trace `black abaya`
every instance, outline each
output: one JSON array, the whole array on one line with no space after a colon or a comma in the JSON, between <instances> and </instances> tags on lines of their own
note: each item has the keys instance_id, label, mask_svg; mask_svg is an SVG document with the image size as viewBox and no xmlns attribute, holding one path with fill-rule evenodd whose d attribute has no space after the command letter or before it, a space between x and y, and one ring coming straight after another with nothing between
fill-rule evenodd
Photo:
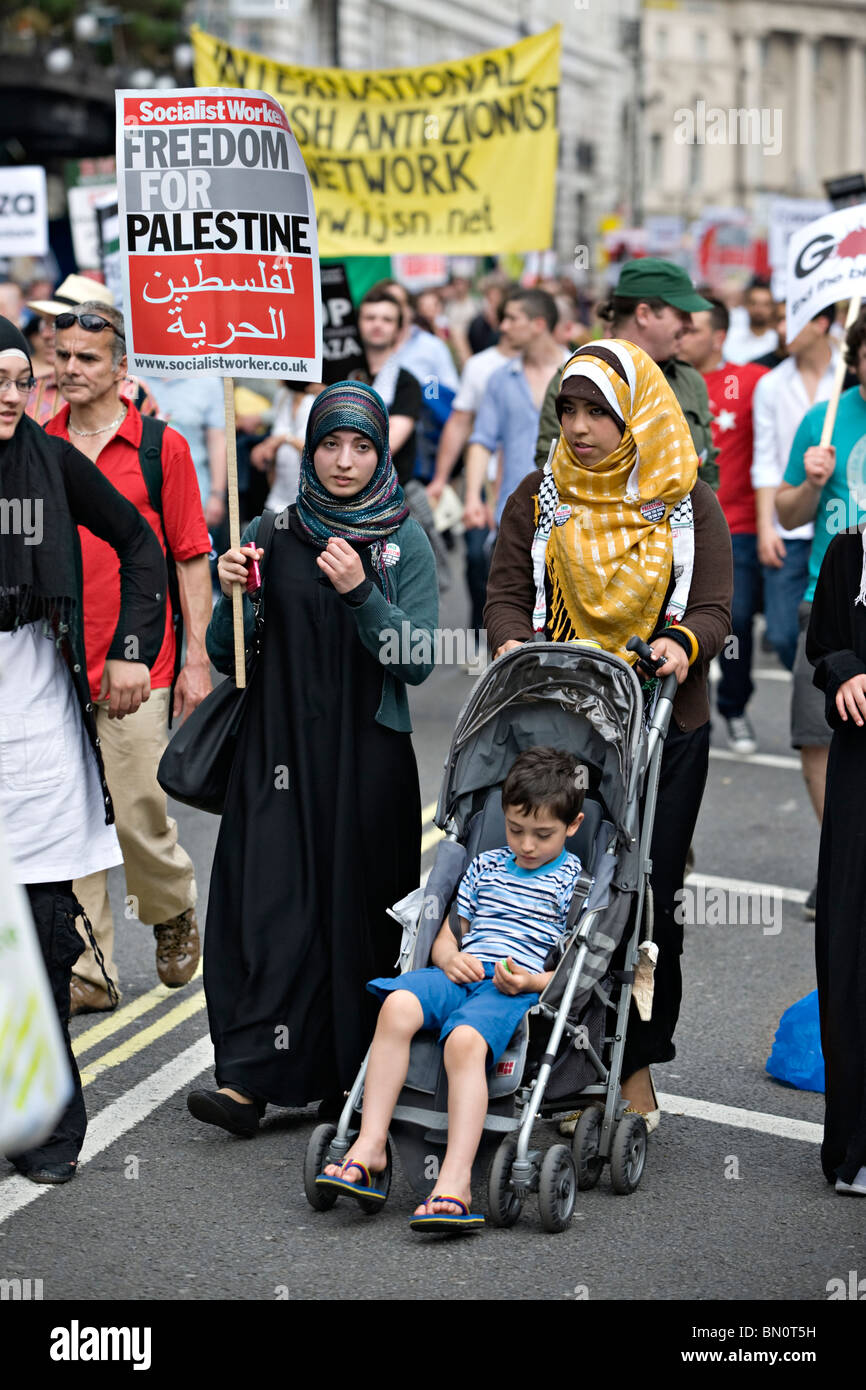
<instances>
[{"instance_id":1,"label":"black abaya","mask_svg":"<svg viewBox=\"0 0 866 1390\"><path fill-rule=\"evenodd\" d=\"M856 674L866 675L866 608L854 602L859 589L863 554L861 536L855 532L836 536L827 550L815 593L807 639L807 657L816 666L815 683L826 692L828 721L834 729L829 755L819 861L816 907L816 962L822 1045L826 1075L825 1124L821 1158L827 1180L850 1182L866 1162L866 725L857 727L850 716L844 723L835 709L835 697L840 685Z\"/></svg>"},{"instance_id":2,"label":"black abaya","mask_svg":"<svg viewBox=\"0 0 866 1390\"><path fill-rule=\"evenodd\" d=\"M263 648L251 684L214 859L205 940L205 982L218 1085L235 1087L277 1105L301 1106L350 1087L373 1033L378 1006L364 986L374 976L394 974L401 930L385 910L418 884L420 869L420 792L411 738L375 722L382 691L383 668L361 643L351 610L316 565L317 550L303 539L293 512L290 529L275 528L267 562ZM372 577L368 548L359 548L366 575Z\"/></svg>"}]
</instances>

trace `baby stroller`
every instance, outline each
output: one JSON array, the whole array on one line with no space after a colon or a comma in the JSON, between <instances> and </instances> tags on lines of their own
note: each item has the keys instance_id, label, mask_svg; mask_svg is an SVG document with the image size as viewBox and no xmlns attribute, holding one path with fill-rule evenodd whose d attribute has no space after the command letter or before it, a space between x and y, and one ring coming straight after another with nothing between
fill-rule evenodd
<instances>
[{"instance_id":1,"label":"baby stroller","mask_svg":"<svg viewBox=\"0 0 866 1390\"><path fill-rule=\"evenodd\" d=\"M537 1194L542 1225L549 1232L563 1231L571 1219L577 1190L594 1187L608 1163L614 1192L629 1193L638 1186L645 1166L647 1137L643 1116L627 1113L619 1082L640 935L651 936L650 848L660 763L677 681L672 675L659 685L649 706L634 670L624 661L588 644L527 643L497 660L480 676L457 720L434 821L445 832L426 882L391 911L404 924L399 970L426 967L435 937L453 906L459 881L473 856L506 843L500 788L517 754L534 745L554 746L578 756L590 774L582 825L566 846L580 857L583 868L569 911L567 934L549 984L489 1076L489 1109L472 1175L475 1189L487 1178L489 1220L502 1228L515 1223L530 1192ZM389 1128L410 1184L424 1197L437 1178L447 1136L447 1079L437 1038L422 1031L413 1041L408 1075ZM304 1174L306 1198L317 1211L331 1208L338 1194L314 1183L326 1163L342 1163L356 1134L367 1062L362 1064L338 1123L316 1128L307 1149ZM534 1122L574 1108L582 1111L570 1145L558 1142L545 1151L531 1147ZM634 638L629 645L652 667L647 645ZM380 1197L357 1200L369 1215L381 1207ZM390 1147L380 1190L387 1192L391 1167Z\"/></svg>"}]
</instances>

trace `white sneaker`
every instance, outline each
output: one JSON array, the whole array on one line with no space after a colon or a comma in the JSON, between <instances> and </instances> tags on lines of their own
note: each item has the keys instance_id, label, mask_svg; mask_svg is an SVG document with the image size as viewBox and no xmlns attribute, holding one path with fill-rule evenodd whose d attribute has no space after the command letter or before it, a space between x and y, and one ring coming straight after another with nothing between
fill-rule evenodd
<instances>
[{"instance_id":1,"label":"white sneaker","mask_svg":"<svg viewBox=\"0 0 866 1390\"><path fill-rule=\"evenodd\" d=\"M734 716L726 719L728 734L728 745L731 750L742 755L751 755L757 751L757 743L753 729L747 716L743 714L739 716Z\"/></svg>"}]
</instances>

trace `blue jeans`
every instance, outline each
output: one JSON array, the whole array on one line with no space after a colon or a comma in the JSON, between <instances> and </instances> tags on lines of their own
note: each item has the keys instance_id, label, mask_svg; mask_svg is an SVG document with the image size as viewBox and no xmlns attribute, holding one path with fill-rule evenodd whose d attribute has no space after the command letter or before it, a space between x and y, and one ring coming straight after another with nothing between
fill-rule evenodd
<instances>
[{"instance_id":1,"label":"blue jeans","mask_svg":"<svg viewBox=\"0 0 866 1390\"><path fill-rule=\"evenodd\" d=\"M717 704L720 715L726 719L742 715L753 692L753 685L751 677L753 641L752 636L754 615L761 611L762 591L762 574L757 552L757 538L755 534L733 534L731 538L733 555L732 632L736 640L733 651L729 652L727 643L720 656L721 676L717 691Z\"/></svg>"},{"instance_id":2,"label":"blue jeans","mask_svg":"<svg viewBox=\"0 0 866 1390\"><path fill-rule=\"evenodd\" d=\"M781 569L763 566L764 588L764 608L767 626L767 636L782 663L789 671L793 669L798 637L798 608L803 599L808 582L808 565L812 541L808 539L785 539L786 556Z\"/></svg>"},{"instance_id":3,"label":"blue jeans","mask_svg":"<svg viewBox=\"0 0 866 1390\"><path fill-rule=\"evenodd\" d=\"M467 529L464 534L465 554L465 571L471 606L470 627L479 634L483 628L483 612L486 601L487 583L490 566L490 552L487 544L490 533L486 527Z\"/></svg>"}]
</instances>

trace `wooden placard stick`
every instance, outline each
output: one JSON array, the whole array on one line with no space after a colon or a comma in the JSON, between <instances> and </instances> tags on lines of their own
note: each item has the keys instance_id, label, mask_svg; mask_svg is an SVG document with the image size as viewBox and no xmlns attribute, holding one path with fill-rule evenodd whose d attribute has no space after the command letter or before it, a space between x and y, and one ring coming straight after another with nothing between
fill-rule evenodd
<instances>
[{"instance_id":1,"label":"wooden placard stick","mask_svg":"<svg viewBox=\"0 0 866 1390\"><path fill-rule=\"evenodd\" d=\"M828 404L821 435L820 443L821 447L825 447L831 443L842 385L846 372L845 351L840 351L835 373L832 391ZM856 295L850 300L845 326L846 332L859 316L861 305L861 295Z\"/></svg>"},{"instance_id":2,"label":"wooden placard stick","mask_svg":"<svg viewBox=\"0 0 866 1390\"><path fill-rule=\"evenodd\" d=\"M223 382L224 390L227 470L227 484L230 542L230 549L240 549L240 524L233 377L224 377ZM238 581L232 585L233 628L235 663L235 684L238 689L245 687L245 653L243 611L244 586Z\"/></svg>"}]
</instances>

